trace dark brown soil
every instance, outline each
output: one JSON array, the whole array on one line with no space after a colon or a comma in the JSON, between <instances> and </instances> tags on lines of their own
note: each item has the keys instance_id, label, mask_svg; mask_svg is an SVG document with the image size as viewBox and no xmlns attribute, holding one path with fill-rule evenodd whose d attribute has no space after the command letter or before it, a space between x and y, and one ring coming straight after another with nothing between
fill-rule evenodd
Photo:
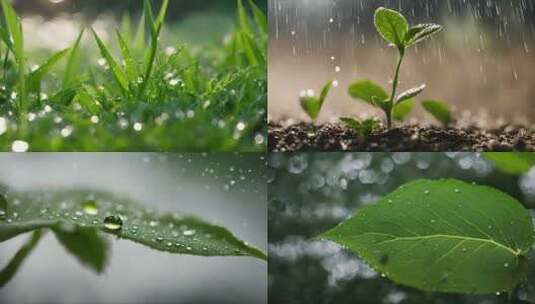
<instances>
[{"instance_id":1,"label":"dark brown soil","mask_svg":"<svg viewBox=\"0 0 535 304\"><path fill-rule=\"evenodd\" d=\"M517 126L506 126L493 130L483 130L476 127L464 128L447 128L411 125L393 128L389 130L385 128L378 129L368 138L360 138L350 130L336 124L328 124L317 126L303 123L285 127L279 124L269 123L269 150L273 152L320 151L427 151L535 151L535 132L526 128Z\"/></svg>"}]
</instances>

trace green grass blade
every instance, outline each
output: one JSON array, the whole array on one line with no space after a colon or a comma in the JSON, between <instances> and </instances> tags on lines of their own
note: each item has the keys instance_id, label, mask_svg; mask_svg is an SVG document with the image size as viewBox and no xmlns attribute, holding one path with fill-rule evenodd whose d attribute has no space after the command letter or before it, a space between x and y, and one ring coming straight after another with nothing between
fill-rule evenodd
<instances>
[{"instance_id":1,"label":"green grass blade","mask_svg":"<svg viewBox=\"0 0 535 304\"><path fill-rule=\"evenodd\" d=\"M240 30L249 35L252 35L252 31L249 24L249 18L246 10L243 4L243 0L238 0L237 3L237 11Z\"/></svg>"},{"instance_id":2,"label":"green grass blade","mask_svg":"<svg viewBox=\"0 0 535 304\"><path fill-rule=\"evenodd\" d=\"M143 15L145 16L145 27L149 28L151 36L153 38L156 34L156 29L155 25L153 12L152 7L149 1L145 0L144 3L144 11Z\"/></svg>"},{"instance_id":3,"label":"green grass blade","mask_svg":"<svg viewBox=\"0 0 535 304\"><path fill-rule=\"evenodd\" d=\"M159 32L165 20L167 13L168 8L169 0L164 0L164 1L160 9L158 16L156 20L156 30Z\"/></svg>"},{"instance_id":4,"label":"green grass blade","mask_svg":"<svg viewBox=\"0 0 535 304\"><path fill-rule=\"evenodd\" d=\"M241 42L241 45L250 65L252 66L265 65L265 60L259 47L257 46L255 42L247 33L243 32L239 34Z\"/></svg>"},{"instance_id":5,"label":"green grass blade","mask_svg":"<svg viewBox=\"0 0 535 304\"><path fill-rule=\"evenodd\" d=\"M70 86L73 82L76 77L76 70L78 66L79 62L79 56L80 52L79 47L82 37L84 33L84 30L82 30L79 35L75 43L71 49L69 55L64 73L63 84L64 89Z\"/></svg>"},{"instance_id":6,"label":"green grass blade","mask_svg":"<svg viewBox=\"0 0 535 304\"><path fill-rule=\"evenodd\" d=\"M142 14L137 28L136 33L134 40L134 46L136 50L136 51L141 50L144 48L145 42L145 25L143 21L145 19L144 14Z\"/></svg>"},{"instance_id":7,"label":"green grass blade","mask_svg":"<svg viewBox=\"0 0 535 304\"><path fill-rule=\"evenodd\" d=\"M7 27L13 41L13 45L14 55L17 62L18 68L19 103L18 105L19 115L25 115L27 108L27 94L25 76L25 68L24 49L22 25L15 11L11 5L7 0L0 0L1 2Z\"/></svg>"},{"instance_id":8,"label":"green grass blade","mask_svg":"<svg viewBox=\"0 0 535 304\"><path fill-rule=\"evenodd\" d=\"M3 42L4 42L8 49L10 51L14 53L14 50L13 45L10 38L9 34L1 27L0 28L0 37Z\"/></svg>"},{"instance_id":9,"label":"green grass blade","mask_svg":"<svg viewBox=\"0 0 535 304\"><path fill-rule=\"evenodd\" d=\"M121 21L120 31L123 37L127 44L131 44L132 34L132 24L130 15L128 12L123 14Z\"/></svg>"},{"instance_id":10,"label":"green grass blade","mask_svg":"<svg viewBox=\"0 0 535 304\"><path fill-rule=\"evenodd\" d=\"M144 10L145 20L146 26L150 28L151 32L151 43L149 48L146 52L144 58L144 66L145 68L143 81L140 87L139 94L138 96L143 96L151 76L152 71L156 57L156 53L158 45L158 38L161 28L161 27L157 28L153 18L152 8L149 1L145 0L144 5Z\"/></svg>"},{"instance_id":11,"label":"green grass blade","mask_svg":"<svg viewBox=\"0 0 535 304\"><path fill-rule=\"evenodd\" d=\"M107 60L114 79L116 81L124 95L128 95L128 82L126 76L124 72L120 66L111 54L105 45L94 30L95 29L91 29L103 57Z\"/></svg>"},{"instance_id":12,"label":"green grass blade","mask_svg":"<svg viewBox=\"0 0 535 304\"><path fill-rule=\"evenodd\" d=\"M264 12L255 4L253 0L248 0L253 12L254 19L256 24L260 30L263 34L267 34L268 32L268 23L267 18Z\"/></svg>"},{"instance_id":13,"label":"green grass blade","mask_svg":"<svg viewBox=\"0 0 535 304\"><path fill-rule=\"evenodd\" d=\"M24 51L23 44L23 36L22 27L19 19L15 11L11 5L7 0L1 0L2 7L4 12L4 15L8 30L13 40L14 54L18 61L22 60Z\"/></svg>"},{"instance_id":14,"label":"green grass blade","mask_svg":"<svg viewBox=\"0 0 535 304\"><path fill-rule=\"evenodd\" d=\"M40 93L40 88L43 77L47 75L50 71L58 62L60 60L65 56L70 49L65 49L54 54L42 65L39 68L28 75L28 92L35 92Z\"/></svg>"},{"instance_id":15,"label":"green grass blade","mask_svg":"<svg viewBox=\"0 0 535 304\"><path fill-rule=\"evenodd\" d=\"M131 83L135 82L138 75L138 71L137 70L135 61L131 54L131 52L125 39L119 31L117 31L117 35L119 43L119 46L123 56L125 63L126 74L129 81Z\"/></svg>"},{"instance_id":16,"label":"green grass blade","mask_svg":"<svg viewBox=\"0 0 535 304\"><path fill-rule=\"evenodd\" d=\"M75 97L78 102L83 109L89 113L93 115L99 114L100 112L100 106L95 102L90 93L89 94L86 87L85 87L79 91Z\"/></svg>"}]
</instances>

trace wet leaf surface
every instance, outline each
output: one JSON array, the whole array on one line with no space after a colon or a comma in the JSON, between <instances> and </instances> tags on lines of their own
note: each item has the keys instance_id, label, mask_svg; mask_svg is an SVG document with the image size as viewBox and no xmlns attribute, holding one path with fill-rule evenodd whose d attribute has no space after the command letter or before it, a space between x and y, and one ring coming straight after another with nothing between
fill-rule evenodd
<instances>
[{"instance_id":1,"label":"wet leaf surface","mask_svg":"<svg viewBox=\"0 0 535 304\"><path fill-rule=\"evenodd\" d=\"M94 228L122 239L127 239L144 245L157 250L173 253L206 256L249 256L266 260L266 254L238 239L229 231L223 227L211 224L195 216L172 213L158 213L128 199L117 197L107 193L84 190L69 190L65 191L48 190L25 192L8 192L3 195L7 201L6 216L0 223L0 243L20 234L41 228L48 228L67 227L57 236L69 250L74 253L84 262L91 265L99 272L104 262L102 258L95 260L88 259L83 248L73 244L76 234L80 233L98 243L102 244L92 233L82 229ZM72 232L66 235L64 230Z\"/></svg>"},{"instance_id":2,"label":"wet leaf surface","mask_svg":"<svg viewBox=\"0 0 535 304\"><path fill-rule=\"evenodd\" d=\"M456 180L419 180L402 186L373 205L367 206L333 229L321 235L320 238L334 241L355 252L373 267L395 282L429 291L482 294L498 293L514 289L528 274L528 261L527 256L533 244L533 227L530 216L525 208L515 199L504 193L489 187L469 184Z\"/></svg>"}]
</instances>

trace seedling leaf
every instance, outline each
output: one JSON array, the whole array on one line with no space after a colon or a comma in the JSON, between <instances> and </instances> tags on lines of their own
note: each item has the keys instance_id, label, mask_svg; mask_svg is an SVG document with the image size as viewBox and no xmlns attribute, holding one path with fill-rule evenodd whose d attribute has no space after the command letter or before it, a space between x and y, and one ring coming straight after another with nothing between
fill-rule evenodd
<instances>
[{"instance_id":1,"label":"seedling leaf","mask_svg":"<svg viewBox=\"0 0 535 304\"><path fill-rule=\"evenodd\" d=\"M515 199L504 193L489 187L473 185L457 180L441 180L437 181L419 180L405 185L379 201L375 204L364 207L357 213L333 229L321 235L320 238L331 240L355 252L379 272L384 274L394 282L428 291L437 292L488 294L511 290L527 275L528 265L526 254L530 251L533 244L533 226L527 210Z\"/></svg>"},{"instance_id":2,"label":"seedling leaf","mask_svg":"<svg viewBox=\"0 0 535 304\"><path fill-rule=\"evenodd\" d=\"M425 90L426 86L424 83L423 85L408 90L398 95L396 102L398 104L411 99L417 96L422 92Z\"/></svg>"},{"instance_id":3,"label":"seedling leaf","mask_svg":"<svg viewBox=\"0 0 535 304\"><path fill-rule=\"evenodd\" d=\"M332 87L332 83L330 80L322 89L319 99L314 96L310 96L306 95L300 97L300 103L303 110L307 113L309 117L313 120L317 119L329 92Z\"/></svg>"},{"instance_id":4,"label":"seedling leaf","mask_svg":"<svg viewBox=\"0 0 535 304\"><path fill-rule=\"evenodd\" d=\"M432 100L424 100L426 101L422 101L422 105L427 112L431 114L434 118L441 122L443 125L447 125L451 123L452 118L451 117L451 112L449 108L446 103L440 101Z\"/></svg>"},{"instance_id":5,"label":"seedling leaf","mask_svg":"<svg viewBox=\"0 0 535 304\"><path fill-rule=\"evenodd\" d=\"M317 99L318 98L305 96L300 98L300 103L302 108L312 120L313 120L317 119L321 110L321 106L319 100Z\"/></svg>"},{"instance_id":6,"label":"seedling leaf","mask_svg":"<svg viewBox=\"0 0 535 304\"><path fill-rule=\"evenodd\" d=\"M420 24L410 28L407 33L404 39L404 43L407 48L422 41L441 31L443 26L436 24Z\"/></svg>"},{"instance_id":7,"label":"seedling leaf","mask_svg":"<svg viewBox=\"0 0 535 304\"><path fill-rule=\"evenodd\" d=\"M349 88L349 95L356 99L360 99L373 105L375 105L373 98L374 97L382 101L388 98L387 94L382 87L368 80L364 80L353 83Z\"/></svg>"},{"instance_id":8,"label":"seedling leaf","mask_svg":"<svg viewBox=\"0 0 535 304\"><path fill-rule=\"evenodd\" d=\"M117 197L110 194L94 191L80 190L56 191L49 190L43 191L8 192L6 196L7 202L7 212L5 220L0 220L0 243L23 233L42 228L54 228L60 225L73 225L77 227L93 228L118 237L136 242L157 250L180 254L186 254L204 256L250 256L265 260L266 256L263 252L241 241L225 228L211 224L195 216L174 214L169 213L159 214L145 207L127 199ZM11 204L17 200L20 204Z\"/></svg>"},{"instance_id":9,"label":"seedling leaf","mask_svg":"<svg viewBox=\"0 0 535 304\"><path fill-rule=\"evenodd\" d=\"M329 92L332 87L332 83L330 80L322 89L322 90L320 94L319 102L320 104L320 108L322 107L325 100Z\"/></svg>"},{"instance_id":10,"label":"seedling leaf","mask_svg":"<svg viewBox=\"0 0 535 304\"><path fill-rule=\"evenodd\" d=\"M408 31L409 25L406 19L403 15L396 11L381 7L376 10L374 20L375 26L380 35L387 41L395 45L399 48L404 48L404 38Z\"/></svg>"},{"instance_id":11,"label":"seedling leaf","mask_svg":"<svg viewBox=\"0 0 535 304\"><path fill-rule=\"evenodd\" d=\"M414 108L414 101L413 99L409 99L404 102L396 104L393 108L392 117L396 121L400 122L404 121Z\"/></svg>"},{"instance_id":12,"label":"seedling leaf","mask_svg":"<svg viewBox=\"0 0 535 304\"><path fill-rule=\"evenodd\" d=\"M379 125L378 121L374 119L368 119L361 121L359 121L355 119L346 117L343 117L339 119L349 128L355 132L358 136L362 138L366 138L371 135L374 131Z\"/></svg>"}]
</instances>

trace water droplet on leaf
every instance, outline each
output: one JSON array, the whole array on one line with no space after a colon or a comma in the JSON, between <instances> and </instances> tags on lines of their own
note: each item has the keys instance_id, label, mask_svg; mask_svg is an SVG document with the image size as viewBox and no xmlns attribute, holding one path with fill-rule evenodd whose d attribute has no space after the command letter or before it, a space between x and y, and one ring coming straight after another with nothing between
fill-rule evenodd
<instances>
[{"instance_id":1,"label":"water droplet on leaf","mask_svg":"<svg viewBox=\"0 0 535 304\"><path fill-rule=\"evenodd\" d=\"M119 231L122 227L123 223L122 219L118 216L109 216L104 219L104 226L107 230L114 231Z\"/></svg>"},{"instance_id":2,"label":"water droplet on leaf","mask_svg":"<svg viewBox=\"0 0 535 304\"><path fill-rule=\"evenodd\" d=\"M98 214L98 210L96 202L93 200L89 200L83 203L83 210L86 214L91 215L96 215Z\"/></svg>"}]
</instances>

